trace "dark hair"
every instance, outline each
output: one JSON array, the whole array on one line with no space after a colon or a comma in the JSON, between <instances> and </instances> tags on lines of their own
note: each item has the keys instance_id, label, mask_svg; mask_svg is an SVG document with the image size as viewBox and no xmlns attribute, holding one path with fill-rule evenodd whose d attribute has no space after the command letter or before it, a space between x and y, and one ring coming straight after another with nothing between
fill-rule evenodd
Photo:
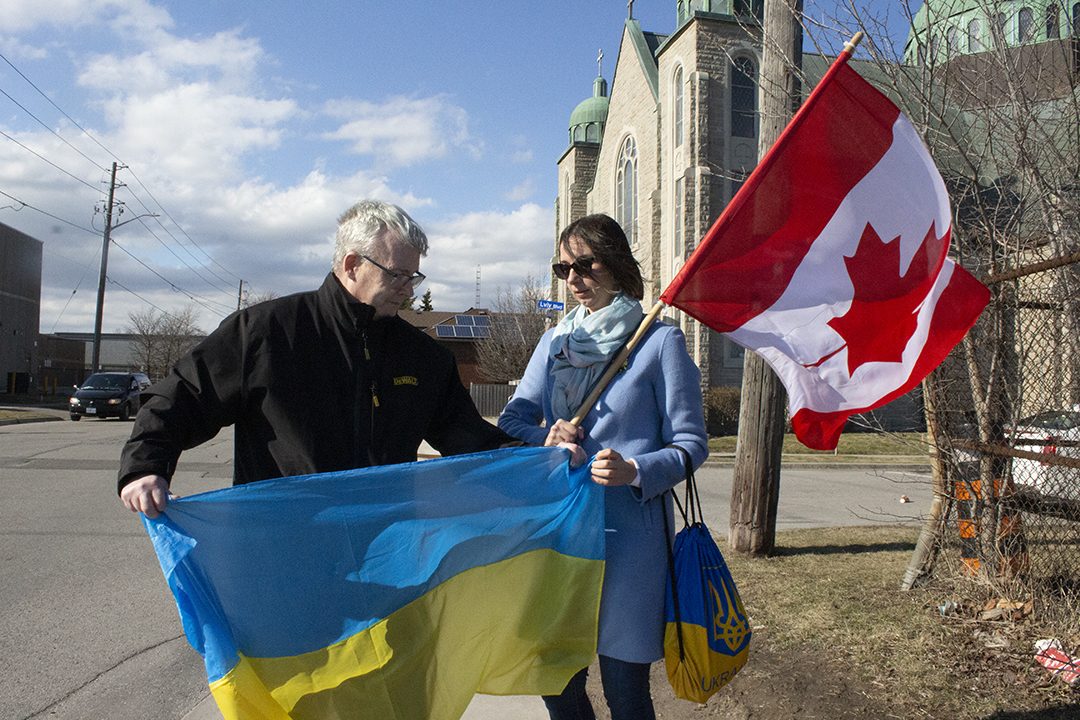
<instances>
[{"instance_id":1,"label":"dark hair","mask_svg":"<svg viewBox=\"0 0 1080 720\"><path fill-rule=\"evenodd\" d=\"M639 266L631 251L626 235L618 223L612 218L604 214L591 214L583 217L571 223L560 234L558 247L561 248L567 245L571 237L577 237L589 247L595 259L606 267L616 282L616 289L635 299L640 300L644 297L643 281Z\"/></svg>"}]
</instances>

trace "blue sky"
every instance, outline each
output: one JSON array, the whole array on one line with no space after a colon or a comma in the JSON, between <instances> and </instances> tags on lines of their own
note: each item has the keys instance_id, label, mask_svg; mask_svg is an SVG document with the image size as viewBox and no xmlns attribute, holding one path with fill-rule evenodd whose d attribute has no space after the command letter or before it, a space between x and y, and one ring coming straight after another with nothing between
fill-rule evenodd
<instances>
[{"instance_id":1,"label":"blue sky","mask_svg":"<svg viewBox=\"0 0 1080 720\"><path fill-rule=\"evenodd\" d=\"M402 204L428 231L432 248L422 264L437 310L463 310L475 303L476 269L481 268L480 305L491 305L498 289L515 287L529 274L546 283L554 232L555 162L567 146L567 120L575 105L590 94L598 48L604 51L603 73L610 82L627 9L623 0L410 3L265 0L257 4L127 0L0 0L0 52L9 62L0 67L0 193L0 221L44 241L41 332L92 330L101 239L106 170L114 159L127 164L116 198L126 203L121 222L152 211L160 218L141 218L115 230L109 265L104 330L122 331L131 312L154 306L169 312L193 303L203 328L210 331L234 305L240 278L255 293L285 294L315 287L328 270L336 217L354 201L370 195ZM807 14L826 26L814 32L822 43L842 44L850 12L840 0L807 1ZM633 13L647 31L667 33L674 29L675 1L637 0ZM854 6L889 22L884 35L906 35L902 0L867 0ZM61 108L45 99L20 72Z\"/></svg>"}]
</instances>

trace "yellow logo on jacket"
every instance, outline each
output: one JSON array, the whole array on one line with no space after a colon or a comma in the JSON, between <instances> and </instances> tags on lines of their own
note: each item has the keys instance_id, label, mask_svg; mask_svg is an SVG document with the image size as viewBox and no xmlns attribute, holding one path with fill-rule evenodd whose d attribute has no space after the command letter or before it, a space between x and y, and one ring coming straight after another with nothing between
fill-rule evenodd
<instances>
[{"instance_id":1,"label":"yellow logo on jacket","mask_svg":"<svg viewBox=\"0 0 1080 720\"><path fill-rule=\"evenodd\" d=\"M393 378L393 382L394 386L409 385L418 386L418 379L414 376L406 375L404 376L398 376Z\"/></svg>"}]
</instances>

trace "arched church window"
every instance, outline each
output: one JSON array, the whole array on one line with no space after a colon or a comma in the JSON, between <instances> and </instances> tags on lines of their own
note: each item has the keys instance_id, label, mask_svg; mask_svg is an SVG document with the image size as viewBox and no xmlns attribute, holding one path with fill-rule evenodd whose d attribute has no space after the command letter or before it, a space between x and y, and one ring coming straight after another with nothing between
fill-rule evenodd
<instances>
[{"instance_id":1,"label":"arched church window","mask_svg":"<svg viewBox=\"0 0 1080 720\"><path fill-rule=\"evenodd\" d=\"M1080 2L1078 2L1073 4L1071 12L1072 24L1072 37L1080 37Z\"/></svg>"},{"instance_id":2,"label":"arched church window","mask_svg":"<svg viewBox=\"0 0 1080 720\"><path fill-rule=\"evenodd\" d=\"M735 137L744 137L753 138L756 134L757 93L757 70L754 61L747 57L738 57L733 60L731 68L731 135Z\"/></svg>"},{"instance_id":3,"label":"arched church window","mask_svg":"<svg viewBox=\"0 0 1080 720\"><path fill-rule=\"evenodd\" d=\"M622 146L616 171L615 194L615 200L616 220L623 229L631 245L635 245L637 241L637 177L636 173L637 157L636 143L632 136L627 136Z\"/></svg>"},{"instance_id":4,"label":"arched church window","mask_svg":"<svg viewBox=\"0 0 1080 720\"><path fill-rule=\"evenodd\" d=\"M1033 39L1034 31L1034 15L1032 9L1028 7L1024 7L1019 11L1018 18L1018 42L1023 43L1029 42Z\"/></svg>"},{"instance_id":5,"label":"arched church window","mask_svg":"<svg viewBox=\"0 0 1080 720\"><path fill-rule=\"evenodd\" d=\"M1056 4L1052 3L1046 7L1046 35L1047 39L1059 39L1061 35L1060 30L1060 9Z\"/></svg>"},{"instance_id":6,"label":"arched church window","mask_svg":"<svg viewBox=\"0 0 1080 720\"><path fill-rule=\"evenodd\" d=\"M673 99L673 147L677 148L682 146L684 134L684 94L683 71L681 66L676 69L673 80L673 91L672 95Z\"/></svg>"},{"instance_id":7,"label":"arched church window","mask_svg":"<svg viewBox=\"0 0 1080 720\"><path fill-rule=\"evenodd\" d=\"M974 18L968 22L968 50L973 53L980 52L984 49L981 35L982 31L980 19Z\"/></svg>"},{"instance_id":8,"label":"arched church window","mask_svg":"<svg viewBox=\"0 0 1080 720\"><path fill-rule=\"evenodd\" d=\"M950 27L947 32L947 50L950 57L958 55L960 51L959 32L958 28L954 27Z\"/></svg>"}]
</instances>

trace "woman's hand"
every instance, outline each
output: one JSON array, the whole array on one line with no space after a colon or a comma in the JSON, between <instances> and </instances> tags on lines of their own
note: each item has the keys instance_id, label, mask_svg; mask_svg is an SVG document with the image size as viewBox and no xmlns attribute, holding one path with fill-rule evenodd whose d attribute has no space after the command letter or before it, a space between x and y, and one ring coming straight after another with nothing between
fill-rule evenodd
<instances>
[{"instance_id":1,"label":"woman's hand","mask_svg":"<svg viewBox=\"0 0 1080 720\"><path fill-rule=\"evenodd\" d=\"M578 445L574 443L566 443L564 442L558 443L558 447L565 448L571 452L570 468L575 468L579 467L585 463L588 459L588 457L584 450Z\"/></svg>"},{"instance_id":2,"label":"woman's hand","mask_svg":"<svg viewBox=\"0 0 1080 720\"><path fill-rule=\"evenodd\" d=\"M578 444L584 437L584 429L574 425L567 421L562 419L557 419L550 429L544 443L545 446L556 446L562 443L567 443Z\"/></svg>"},{"instance_id":3,"label":"woman's hand","mask_svg":"<svg viewBox=\"0 0 1080 720\"><path fill-rule=\"evenodd\" d=\"M637 467L632 463L623 459L620 453L610 448L605 448L597 453L591 465L592 479L595 483L606 486L619 486L631 484L637 476Z\"/></svg>"}]
</instances>

